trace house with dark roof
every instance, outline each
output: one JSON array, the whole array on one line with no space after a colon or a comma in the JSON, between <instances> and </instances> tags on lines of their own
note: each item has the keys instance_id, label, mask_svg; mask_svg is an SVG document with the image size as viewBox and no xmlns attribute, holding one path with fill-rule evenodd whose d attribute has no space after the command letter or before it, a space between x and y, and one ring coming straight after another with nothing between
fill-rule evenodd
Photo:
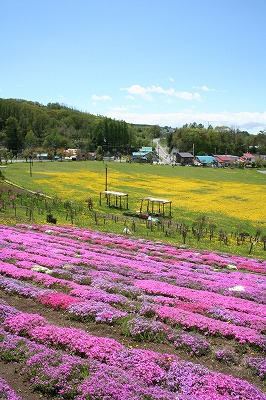
<instances>
[{"instance_id":1,"label":"house with dark roof","mask_svg":"<svg viewBox=\"0 0 266 400\"><path fill-rule=\"evenodd\" d=\"M175 154L175 161L176 163L180 163L182 165L192 165L193 163L194 156L190 153L186 152L178 152L176 153Z\"/></svg>"}]
</instances>

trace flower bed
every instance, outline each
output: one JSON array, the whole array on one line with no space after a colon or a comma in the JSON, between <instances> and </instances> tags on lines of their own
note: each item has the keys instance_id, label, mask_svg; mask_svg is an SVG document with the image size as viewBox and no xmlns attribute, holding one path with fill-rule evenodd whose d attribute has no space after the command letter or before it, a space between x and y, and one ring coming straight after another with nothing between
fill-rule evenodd
<instances>
[{"instance_id":1,"label":"flower bed","mask_svg":"<svg viewBox=\"0 0 266 400\"><path fill-rule=\"evenodd\" d=\"M74 398L80 400L109 397L116 399L170 399L189 400L226 399L261 400L266 398L257 387L245 381L212 371L199 364L205 357L230 367L236 363L242 368L248 368L258 379L265 380L265 364L263 355L266 351L266 261L176 248L172 246L87 230L74 227L46 226L21 226L11 227L0 225L0 288L10 294L32 299L52 310L59 310L68 319L79 321L83 329L56 326L37 313L24 313L0 302L0 317L1 333L0 357L6 361L16 361L23 364L23 372L36 390L56 398ZM129 349L119 341L106 337L96 337L86 331L86 324L91 322L116 328L116 332L139 343L162 343L172 348L172 354L163 354L142 349ZM179 351L193 358L194 362L182 361L178 358Z\"/></svg>"}]
</instances>

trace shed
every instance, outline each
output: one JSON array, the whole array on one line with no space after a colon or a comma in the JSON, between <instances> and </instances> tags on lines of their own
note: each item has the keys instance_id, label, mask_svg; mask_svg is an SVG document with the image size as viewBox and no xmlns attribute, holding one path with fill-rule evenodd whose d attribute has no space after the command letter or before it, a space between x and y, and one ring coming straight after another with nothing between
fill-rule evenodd
<instances>
[{"instance_id":1,"label":"shed","mask_svg":"<svg viewBox=\"0 0 266 400\"><path fill-rule=\"evenodd\" d=\"M166 216L166 212L165 207L167 204L169 207L169 211L167 215L171 217L171 211L172 201L164 199L161 199L149 197L146 197L141 200L140 213L146 212L150 215L153 215L165 217Z\"/></svg>"},{"instance_id":2,"label":"shed","mask_svg":"<svg viewBox=\"0 0 266 400\"><path fill-rule=\"evenodd\" d=\"M177 152L176 155L176 162L179 163L186 165L192 165L193 163L194 156L190 153L186 152Z\"/></svg>"},{"instance_id":3,"label":"shed","mask_svg":"<svg viewBox=\"0 0 266 400\"><path fill-rule=\"evenodd\" d=\"M128 209L128 194L122 193L121 192L109 191L107 190L100 193L100 204L101 206L102 199L102 195L104 195L106 199L107 203L109 207L113 207L122 209L123 208Z\"/></svg>"}]
</instances>

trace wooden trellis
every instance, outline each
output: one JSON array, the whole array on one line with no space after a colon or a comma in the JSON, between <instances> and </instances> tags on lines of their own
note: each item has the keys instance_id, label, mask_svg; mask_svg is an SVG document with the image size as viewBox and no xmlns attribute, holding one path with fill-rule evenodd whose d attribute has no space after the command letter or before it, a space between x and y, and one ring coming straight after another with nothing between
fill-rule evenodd
<instances>
[{"instance_id":1,"label":"wooden trellis","mask_svg":"<svg viewBox=\"0 0 266 400\"><path fill-rule=\"evenodd\" d=\"M102 196L104 195L105 198L109 207L113 207L123 209L121 208L128 209L128 194L122 193L121 192L109 191L107 190L100 193L100 206L102 202Z\"/></svg>"},{"instance_id":2,"label":"wooden trellis","mask_svg":"<svg viewBox=\"0 0 266 400\"><path fill-rule=\"evenodd\" d=\"M140 213L148 213L149 215L153 215L165 217L167 216L171 217L172 211L172 201L164 199L159 199L150 197L146 197L141 200ZM168 206L168 214L166 211L166 206Z\"/></svg>"}]
</instances>

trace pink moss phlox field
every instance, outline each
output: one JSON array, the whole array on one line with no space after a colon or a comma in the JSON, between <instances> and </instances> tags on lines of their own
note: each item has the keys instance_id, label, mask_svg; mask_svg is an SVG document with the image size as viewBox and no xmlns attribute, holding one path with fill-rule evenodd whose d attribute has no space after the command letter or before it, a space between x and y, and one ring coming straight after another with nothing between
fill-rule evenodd
<instances>
[{"instance_id":1,"label":"pink moss phlox field","mask_svg":"<svg viewBox=\"0 0 266 400\"><path fill-rule=\"evenodd\" d=\"M91 318L95 319L96 322L107 323L111 323L118 319L126 316L128 312L118 310L110 305L103 302L97 301L88 301L77 303L72 304L67 307L67 311L69 315L78 320L85 321Z\"/></svg>"},{"instance_id":2,"label":"pink moss phlox field","mask_svg":"<svg viewBox=\"0 0 266 400\"><path fill-rule=\"evenodd\" d=\"M170 260L175 264L177 260L182 267L182 262L190 261L190 265L195 267L195 263L204 264L203 273L208 267L210 271L213 265L226 267L230 264L241 265L246 269L265 273L266 267L266 263L262 261L247 259L240 257L224 255L220 255L204 252L202 254L191 250L183 250L161 244L152 244L147 241L138 241L137 245L128 238L116 236L111 234L106 234L104 239L101 233L96 234L92 231L69 227L65 228L59 227L30 227L39 233L39 237L38 246L43 245L40 231L49 230L49 235L45 235L46 240L43 249L45 258L45 248L51 249L51 255L53 258L50 262L54 262L58 258L64 259L66 253L69 255L68 261L72 258L73 263L78 262L77 257L82 259L91 254L86 245L89 241L91 251L95 249L102 254L107 254L111 257L126 255L130 259L133 255L136 266L141 265L137 262L140 261L148 268L147 260L149 265L153 265L152 259L156 250L157 254L161 247L161 257L157 256L152 271L156 270L156 265L158 268L158 261L162 264L162 268L166 265L169 267ZM65 247L72 244L75 237L82 240L75 246L76 252L69 247L65 248L62 252L62 246ZM52 246L49 242L49 237L52 233L60 235L59 239L57 235L57 244L55 247L52 239ZM113 244L116 247L114 251L109 247ZM23 234L27 237L28 233L27 229ZM165 255L171 257L169 260ZM124 248L121 246L124 241ZM83 239L87 238L87 242Z\"/></svg>"},{"instance_id":3,"label":"pink moss phlox field","mask_svg":"<svg viewBox=\"0 0 266 400\"><path fill-rule=\"evenodd\" d=\"M78 357L71 355L62 353L45 347L42 351L39 351L29 357L28 357L22 370L25 375L30 379L31 387L45 393L50 394L57 399L71 399L76 392L77 385L80 384L81 377L89 376L90 364L87 360L83 360Z\"/></svg>"},{"instance_id":4,"label":"pink moss phlox field","mask_svg":"<svg viewBox=\"0 0 266 400\"><path fill-rule=\"evenodd\" d=\"M37 302L38 301L43 304L52 306L54 308L61 308L65 309L71 305L82 301L83 300L77 298L74 296L69 295L65 293L57 292L59 293L49 293L42 295L37 298Z\"/></svg>"},{"instance_id":5,"label":"pink moss phlox field","mask_svg":"<svg viewBox=\"0 0 266 400\"><path fill-rule=\"evenodd\" d=\"M5 302L0 300L0 323L2 323L8 318L10 318L19 314L20 314L20 311L19 311L14 307L7 305L9 304Z\"/></svg>"},{"instance_id":6,"label":"pink moss phlox field","mask_svg":"<svg viewBox=\"0 0 266 400\"><path fill-rule=\"evenodd\" d=\"M33 387L40 389L45 393L58 393L64 397L75 394L75 398L84 399L91 398L85 396L97 396L94 398L111 398L129 400L133 398L141 400L145 398L168 400L179 398L186 400L192 400L196 397L201 400L221 399L264 400L265 396L257 388L245 381L229 376L211 371L199 365L184 361L179 361L176 356L169 354L162 354L147 350L135 349L127 349L122 345L111 339L95 337L80 329L70 328L60 328L56 326L44 325L46 321L41 316L21 313L14 316L14 308L9 308L10 313L8 317L8 308L4 311L7 316L3 323L9 331L18 330L32 340L30 341L19 336L6 333L0 329L0 354L11 354L11 350L18 360L25 360L25 365L22 369L31 380ZM72 351L76 356L61 353L57 348ZM17 345L22 349L19 353ZM79 359L78 354L85 358ZM86 362L87 356L91 363ZM42 343L38 346L35 342Z\"/></svg>"},{"instance_id":7,"label":"pink moss phlox field","mask_svg":"<svg viewBox=\"0 0 266 400\"><path fill-rule=\"evenodd\" d=\"M26 269L21 267L17 267L9 263L4 262L0 261L0 273L4 274L8 276L11 276L15 278L28 280L32 280L38 283L42 283L45 287L50 287L56 284L63 286L71 287L71 283L67 281L63 281L61 280L45 274Z\"/></svg>"},{"instance_id":8,"label":"pink moss phlox field","mask_svg":"<svg viewBox=\"0 0 266 400\"><path fill-rule=\"evenodd\" d=\"M187 288L177 286L163 282L152 280L145 280L135 281L135 286L140 288L150 294L162 295L184 300L192 303L196 308L199 302L201 309L208 310L215 305L222 305L227 308L239 311L248 312L262 317L266 317L266 305L258 305L257 303L232 296L226 296L206 291Z\"/></svg>"},{"instance_id":9,"label":"pink moss phlox field","mask_svg":"<svg viewBox=\"0 0 266 400\"><path fill-rule=\"evenodd\" d=\"M6 381L1 377L0 378L0 389L1 399L14 400L23 400L22 397L21 397L15 393L15 391L11 389Z\"/></svg>"},{"instance_id":10,"label":"pink moss phlox field","mask_svg":"<svg viewBox=\"0 0 266 400\"><path fill-rule=\"evenodd\" d=\"M95 358L101 360L101 361L107 359L110 355L115 354L122 349L122 345L113 339L101 337L96 337L80 329L74 328L63 328L49 325L47 326L39 326L32 329L27 332L30 338L47 345L59 346L81 355L84 355L90 358Z\"/></svg>"},{"instance_id":11,"label":"pink moss phlox field","mask_svg":"<svg viewBox=\"0 0 266 400\"><path fill-rule=\"evenodd\" d=\"M250 328L239 326L222 321L218 320L214 320L210 318L197 314L174 308L173 307L161 306L156 311L157 316L163 321L167 320L173 325L177 324L181 324L184 329L196 328L198 330L210 335L218 335L231 338L232 337L239 341L239 343L248 343L259 346L262 350L266 351L266 340L265 335L258 334L258 333Z\"/></svg>"},{"instance_id":12,"label":"pink moss phlox field","mask_svg":"<svg viewBox=\"0 0 266 400\"><path fill-rule=\"evenodd\" d=\"M28 331L36 326L44 326L48 323L47 322L45 318L37 314L20 313L20 314L6 318L3 323L3 326L11 332L17 334L21 334L24 332L28 333Z\"/></svg>"},{"instance_id":13,"label":"pink moss phlox field","mask_svg":"<svg viewBox=\"0 0 266 400\"><path fill-rule=\"evenodd\" d=\"M252 369L255 373L257 373L259 377L263 380L265 380L266 378L266 358L264 357L250 357L246 359L246 363L248 367Z\"/></svg>"},{"instance_id":14,"label":"pink moss phlox field","mask_svg":"<svg viewBox=\"0 0 266 400\"><path fill-rule=\"evenodd\" d=\"M55 386L59 397L80 400L112 398L119 400L234 400L265 400L265 396L254 385L229 375L219 374L196 363L207 358L230 367L235 363L245 367L260 380L265 380L265 359L262 352L266 350L266 261L224 254L180 248L164 243L83 229L72 226L57 226L19 225L15 227L0 225L0 288L7 293L31 298L37 303L60 310L60 314L83 323L84 329L69 328L50 325L41 315L21 312L0 301L0 328L0 357L25 363L24 373L31 379L33 387L49 395ZM135 341L158 342L167 344L176 352L190 357L195 363L181 361L176 355L158 353L146 350L127 348L116 340L92 335L85 330L87 321L111 325Z\"/></svg>"},{"instance_id":15,"label":"pink moss phlox field","mask_svg":"<svg viewBox=\"0 0 266 400\"><path fill-rule=\"evenodd\" d=\"M22 296L31 298L35 299L45 294L51 293L55 293L55 291L50 289L45 289L37 287L30 283L12 278L8 278L5 276L1 276L0 274L0 287L6 292L10 294L17 294Z\"/></svg>"},{"instance_id":16,"label":"pink moss phlox field","mask_svg":"<svg viewBox=\"0 0 266 400\"><path fill-rule=\"evenodd\" d=\"M127 303L128 301L127 297L120 294L111 293L107 293L106 291L100 289L89 287L85 288L81 286L76 289L73 289L70 293L70 294L81 298L87 300L93 300L100 301L113 304L119 304L123 305Z\"/></svg>"}]
</instances>

